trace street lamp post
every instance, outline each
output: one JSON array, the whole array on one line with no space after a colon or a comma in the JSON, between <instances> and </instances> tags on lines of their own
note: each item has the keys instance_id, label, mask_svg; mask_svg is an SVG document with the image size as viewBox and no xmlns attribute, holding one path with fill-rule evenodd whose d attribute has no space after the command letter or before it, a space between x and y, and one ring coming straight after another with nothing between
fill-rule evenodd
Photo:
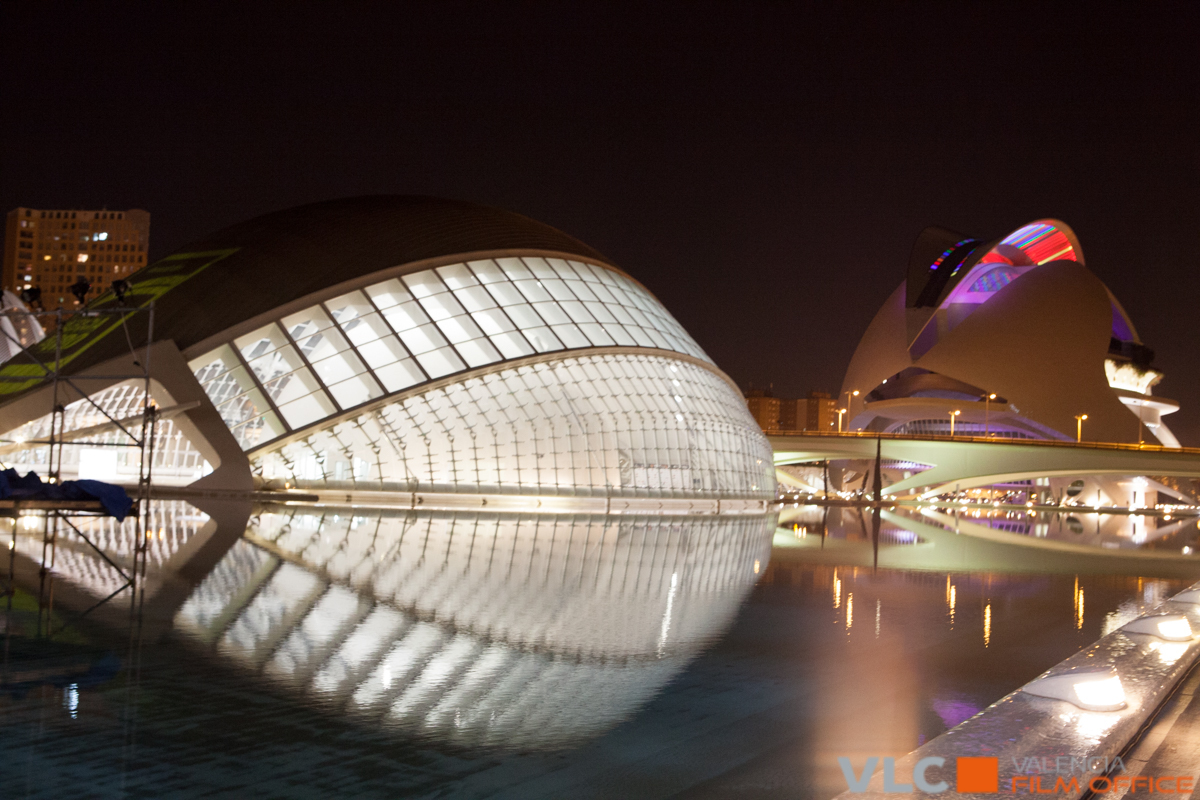
<instances>
[{"instance_id":1,"label":"street lamp post","mask_svg":"<svg viewBox=\"0 0 1200 800\"><path fill-rule=\"evenodd\" d=\"M955 432L955 418L961 414L961 410L953 410L955 411L948 412L950 417L950 436L954 438Z\"/></svg>"},{"instance_id":2,"label":"street lamp post","mask_svg":"<svg viewBox=\"0 0 1200 800\"><path fill-rule=\"evenodd\" d=\"M985 404L985 438L990 437L990 428L989 419L990 401L996 399L997 395L994 393L990 393L984 396Z\"/></svg>"},{"instance_id":3,"label":"street lamp post","mask_svg":"<svg viewBox=\"0 0 1200 800\"><path fill-rule=\"evenodd\" d=\"M841 408L837 410L838 416L838 432L841 433L843 432L843 416L847 410L846 408Z\"/></svg>"},{"instance_id":4,"label":"street lamp post","mask_svg":"<svg viewBox=\"0 0 1200 800\"><path fill-rule=\"evenodd\" d=\"M846 396L847 401L844 408L839 413L848 411L852 404L851 398L856 397L860 395L860 391L856 389L854 390L848 390L842 393Z\"/></svg>"},{"instance_id":5,"label":"street lamp post","mask_svg":"<svg viewBox=\"0 0 1200 800\"><path fill-rule=\"evenodd\" d=\"M1088 414L1083 414L1079 415L1076 415L1075 418L1077 422L1077 442L1081 442L1081 438L1082 422L1088 418Z\"/></svg>"}]
</instances>

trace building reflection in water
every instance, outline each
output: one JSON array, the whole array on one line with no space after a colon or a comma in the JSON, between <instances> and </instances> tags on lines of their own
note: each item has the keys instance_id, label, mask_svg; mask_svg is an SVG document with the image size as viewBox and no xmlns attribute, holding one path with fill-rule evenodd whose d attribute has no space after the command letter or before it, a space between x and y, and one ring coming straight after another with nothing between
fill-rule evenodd
<instances>
[{"instance_id":1,"label":"building reflection in water","mask_svg":"<svg viewBox=\"0 0 1200 800\"><path fill-rule=\"evenodd\" d=\"M177 611L175 625L192 643L324 708L450 744L471 747L532 749L570 746L605 731L636 711L727 627L769 558L775 516L651 517L400 512L303 508L261 513Z\"/></svg>"},{"instance_id":2,"label":"building reflection in water","mask_svg":"<svg viewBox=\"0 0 1200 800\"><path fill-rule=\"evenodd\" d=\"M915 537L900 517L883 515L878 569L872 541L822 535L819 517L800 538L770 517L511 515L267 507L250 521L214 504L203 514L179 502L154 508L159 520L143 614L132 637L128 607L62 628L69 615L93 605L113 582L102 559L67 535L60 539L54 591L55 631L48 641L21 636L19 607L6 618L9 674L22 682L0 693L0 743L14 796L74 796L82 785L116 797L132 785L151 786L154 796L236 795L295 796L297 785L322 796L627 796L748 795L785 777L814 796L833 796L846 788L837 759L907 754L1192 580L1155 574L1101 574L1074 551L1059 565L1023 536L1020 550L927 525ZM133 540L105 523L89 530L120 565ZM30 567L40 533L19 530L16 560ZM37 586L36 569L16 570L26 594ZM1103 562L1132 560L1130 551L1111 551ZM862 519L830 513L831 527ZM1155 658L1179 659L1178 648L1163 647ZM718 635L721 643L692 659Z\"/></svg>"},{"instance_id":3,"label":"building reflection in water","mask_svg":"<svg viewBox=\"0 0 1200 800\"><path fill-rule=\"evenodd\" d=\"M1145 514L1098 512L1086 507L1066 506L1057 511L1004 509L931 503L919 506L899 506L892 509L893 513L961 532L984 531L1007 533L1104 549L1140 549L1169 550L1189 556L1198 546L1200 535L1197 517L1167 513ZM823 530L827 537L849 541L871 540L870 515L856 508L830 508L797 505L784 507L780 520L796 539L820 538ZM919 536L899 525L885 521L879 533L882 544L914 544Z\"/></svg>"}]
</instances>

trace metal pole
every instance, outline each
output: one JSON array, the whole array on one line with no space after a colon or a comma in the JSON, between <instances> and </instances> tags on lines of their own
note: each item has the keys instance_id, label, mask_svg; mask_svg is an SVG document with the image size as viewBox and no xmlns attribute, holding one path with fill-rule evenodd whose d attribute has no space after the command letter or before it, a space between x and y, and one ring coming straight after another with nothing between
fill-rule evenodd
<instances>
[{"instance_id":1,"label":"metal pole","mask_svg":"<svg viewBox=\"0 0 1200 800\"><path fill-rule=\"evenodd\" d=\"M55 313L55 351L54 370L52 374L52 407L47 468L47 480L60 484L62 448L59 433L60 427L65 428L65 411L59 403L59 376L61 368L63 314L60 306ZM50 634L49 602L47 598L53 588L47 586L54 557L54 546L57 530L57 515L52 511L47 511L44 518L42 550L39 577L38 636L42 633L43 612L47 611L45 633Z\"/></svg>"},{"instance_id":2,"label":"metal pole","mask_svg":"<svg viewBox=\"0 0 1200 800\"><path fill-rule=\"evenodd\" d=\"M144 577L148 559L149 538L152 534L151 498L152 494L152 477L157 417L157 408L151 395L151 361L155 316L155 302L151 300L148 310L148 328L145 354L142 360L143 372L143 422L139 456L138 501L140 505L138 520L141 524L135 523L135 535L137 539L134 568L132 576L133 592L131 599L131 614L136 611L140 601L144 596L144 587L139 579Z\"/></svg>"}]
</instances>

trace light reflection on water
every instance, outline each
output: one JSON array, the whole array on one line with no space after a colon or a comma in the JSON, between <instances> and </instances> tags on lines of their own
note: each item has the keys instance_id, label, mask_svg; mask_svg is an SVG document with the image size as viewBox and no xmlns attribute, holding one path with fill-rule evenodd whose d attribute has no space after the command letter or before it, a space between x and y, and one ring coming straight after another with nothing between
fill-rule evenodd
<instances>
[{"instance_id":1,"label":"light reflection on water","mask_svg":"<svg viewBox=\"0 0 1200 800\"><path fill-rule=\"evenodd\" d=\"M5 797L68 797L84 786L99 797L242 796L774 797L784 793L825 798L845 789L836 757L902 754L951 727L1100 636L1120 619L1182 587L1183 580L1079 574L1015 574L1020 555L985 559L969 549L955 567L895 517L881 519L881 553L907 553L904 568L870 567L872 519L849 509L838 520L846 539L775 527L774 517L604 517L265 510L215 551L206 516L171 507L183 527L167 534L152 567L181 569L150 582L140 647L132 647L124 612L71 628L48 643L27 638L31 583L6 619L5 688L0 694L0 775ZM55 614L62 616L113 583L100 560L78 546L61 563ZM115 551L128 546L117 529L106 534ZM188 579L187 559L205 566ZM32 539L13 552L35 552Z\"/></svg>"},{"instance_id":2,"label":"light reflection on water","mask_svg":"<svg viewBox=\"0 0 1200 800\"><path fill-rule=\"evenodd\" d=\"M1106 549L1173 550L1184 555L1200 548L1200 520L1192 516L1180 518L1153 514L1119 513L1098 513L1082 507L1065 507L1058 511L1001 509L945 503L931 503L918 506L897 506L890 509L898 515L935 523L948 529L982 529ZM784 507L781 517L782 525L806 536L820 533L824 519L826 536L849 541L870 540L872 535L870 510L852 507L832 507L826 512L823 507L811 506ZM913 543L919 536L898 525L885 523L880 532L882 542Z\"/></svg>"}]
</instances>

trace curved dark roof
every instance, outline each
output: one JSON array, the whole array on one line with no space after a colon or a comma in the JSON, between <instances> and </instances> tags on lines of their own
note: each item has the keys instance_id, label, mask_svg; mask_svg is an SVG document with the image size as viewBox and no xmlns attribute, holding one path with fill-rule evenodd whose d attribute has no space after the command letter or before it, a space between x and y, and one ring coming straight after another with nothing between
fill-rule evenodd
<instances>
[{"instance_id":1,"label":"curved dark roof","mask_svg":"<svg viewBox=\"0 0 1200 800\"><path fill-rule=\"evenodd\" d=\"M233 325L324 288L401 264L471 252L510 249L534 249L560 251L594 259L605 260L595 250L554 228L515 213L471 203L419 196L370 196L317 203L267 214L225 229L182 248L178 253L196 253L241 248L205 269L201 278L162 298L158 305L156 339L174 339L181 350Z\"/></svg>"},{"instance_id":2,"label":"curved dark roof","mask_svg":"<svg viewBox=\"0 0 1200 800\"><path fill-rule=\"evenodd\" d=\"M326 287L406 263L473 252L523 249L556 251L610 264L600 253L559 230L516 213L477 204L423 196L380 196L326 201L266 214L213 233L146 267L131 277L133 305L143 305L156 293L155 340L173 339L182 351L223 330ZM88 336L87 352L78 352L65 371L73 372L129 351L123 335ZM134 344L145 344L144 313L129 319ZM91 304L100 307L113 303L112 294L105 294ZM53 361L53 337L49 337L50 352L39 356ZM68 331L84 320L73 319L65 326ZM9 364L29 361L20 355Z\"/></svg>"}]
</instances>

